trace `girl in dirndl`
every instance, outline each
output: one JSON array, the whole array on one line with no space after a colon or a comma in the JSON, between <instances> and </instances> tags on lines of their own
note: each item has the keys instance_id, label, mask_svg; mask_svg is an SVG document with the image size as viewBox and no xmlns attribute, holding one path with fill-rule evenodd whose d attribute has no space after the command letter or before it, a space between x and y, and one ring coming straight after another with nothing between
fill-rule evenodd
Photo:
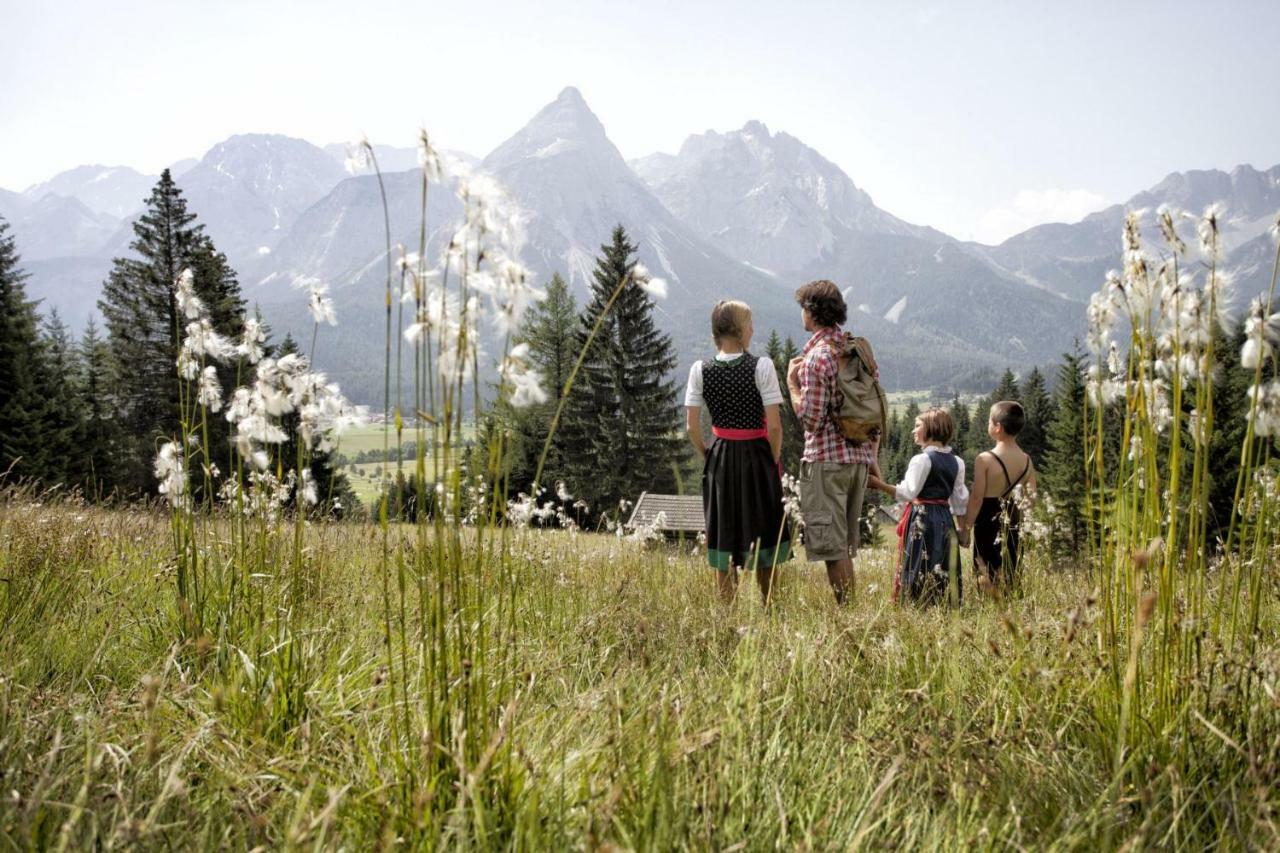
<instances>
[{"instance_id":1,"label":"girl in dirndl","mask_svg":"<svg viewBox=\"0 0 1280 853\"><path fill-rule=\"evenodd\" d=\"M954 421L946 409L930 408L915 420L912 438L923 451L911 459L902 482L894 486L874 477L868 483L905 504L898 523L899 546L898 562L893 591L893 601L899 602L903 595L915 603L930 604L945 600L957 606L961 600L960 543L954 516L965 517L969 495L965 482L964 461L953 453L949 444L955 432Z\"/></svg>"},{"instance_id":2,"label":"girl in dirndl","mask_svg":"<svg viewBox=\"0 0 1280 853\"><path fill-rule=\"evenodd\" d=\"M704 459L702 486L708 560L717 573L718 588L723 601L731 601L736 591L738 570L754 570L765 604L770 601L774 568L791 557L790 532L785 518L780 472L782 433L779 409L782 397L773 361L759 358L746 351L754 334L750 307L739 301L720 301L711 312L711 328L717 351L715 357L694 363L690 370L685 400L689 440ZM709 446L704 443L700 414L704 404L710 413L712 438Z\"/></svg>"}]
</instances>

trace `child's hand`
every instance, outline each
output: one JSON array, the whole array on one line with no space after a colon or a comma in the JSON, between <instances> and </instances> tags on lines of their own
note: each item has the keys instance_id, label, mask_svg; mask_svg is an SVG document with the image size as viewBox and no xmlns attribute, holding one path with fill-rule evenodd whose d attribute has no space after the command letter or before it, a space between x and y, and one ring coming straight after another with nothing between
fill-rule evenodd
<instances>
[{"instance_id":1,"label":"child's hand","mask_svg":"<svg viewBox=\"0 0 1280 853\"><path fill-rule=\"evenodd\" d=\"M957 529L958 542L961 547L969 547L971 543L971 531L965 524L961 523Z\"/></svg>"}]
</instances>

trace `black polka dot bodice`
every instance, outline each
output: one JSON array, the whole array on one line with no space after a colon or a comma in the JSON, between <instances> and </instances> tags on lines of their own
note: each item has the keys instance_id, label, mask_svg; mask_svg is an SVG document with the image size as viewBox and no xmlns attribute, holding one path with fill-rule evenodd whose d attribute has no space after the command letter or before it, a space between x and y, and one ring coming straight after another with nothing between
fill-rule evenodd
<instances>
[{"instance_id":1,"label":"black polka dot bodice","mask_svg":"<svg viewBox=\"0 0 1280 853\"><path fill-rule=\"evenodd\" d=\"M755 379L757 357L745 353L739 357L729 361L705 360L702 365L703 398L710 412L713 426L725 429L761 429L765 423L764 407Z\"/></svg>"}]
</instances>

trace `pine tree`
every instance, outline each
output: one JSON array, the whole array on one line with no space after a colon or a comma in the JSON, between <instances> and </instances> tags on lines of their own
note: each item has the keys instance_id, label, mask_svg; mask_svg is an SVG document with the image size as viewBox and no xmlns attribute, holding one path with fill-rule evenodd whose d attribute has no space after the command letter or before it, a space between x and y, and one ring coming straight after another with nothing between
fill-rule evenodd
<instances>
[{"instance_id":1,"label":"pine tree","mask_svg":"<svg viewBox=\"0 0 1280 853\"><path fill-rule=\"evenodd\" d=\"M964 442L967 449L975 456L988 448L991 443L988 431L988 425L991 407L996 399L992 397L981 397L974 404L971 410L969 427Z\"/></svg>"},{"instance_id":2,"label":"pine tree","mask_svg":"<svg viewBox=\"0 0 1280 853\"><path fill-rule=\"evenodd\" d=\"M151 491L150 462L157 442L178 433L180 388L175 366L186 321L178 313L175 298L175 282L182 269L190 267L195 275L195 290L208 308L215 331L232 338L241 330L244 307L234 274L188 210L181 192L166 169L151 192L145 212L132 224L136 237L130 247L139 257L114 259L99 305L106 322L110 347L117 369L114 395L118 403L121 428L120 485L131 494ZM209 446L221 447L213 435Z\"/></svg>"},{"instance_id":3,"label":"pine tree","mask_svg":"<svg viewBox=\"0 0 1280 853\"><path fill-rule=\"evenodd\" d=\"M1026 419L1024 427L1018 438L1019 445L1031 456L1034 464L1039 465L1043 463L1047 446L1047 428L1052 415L1053 407L1042 372L1037 368L1032 369L1021 385L1017 399L1023 406Z\"/></svg>"},{"instance_id":4,"label":"pine tree","mask_svg":"<svg viewBox=\"0 0 1280 853\"><path fill-rule=\"evenodd\" d=\"M569 401L565 421L566 447L572 450L565 460L568 485L598 513L615 514L619 499L634 500L642 491L671 492L688 457L681 437L677 435L676 387L668 376L677 363L669 336L655 328L652 301L645 291L631 282L636 246L630 243L622 225L614 227L611 243L604 246L593 274L591 298L579 322L576 347L587 352ZM587 342L592 329L603 315L600 330L588 349Z\"/></svg>"},{"instance_id":5,"label":"pine tree","mask_svg":"<svg viewBox=\"0 0 1280 853\"><path fill-rule=\"evenodd\" d=\"M784 471L798 472L804 444L803 427L795 413L787 390L786 375L790 360L799 354L794 342L788 337L784 343L775 331L771 331L766 347L766 355L773 364L778 377L779 386L783 394L783 402L778 406L783 435L781 459Z\"/></svg>"},{"instance_id":6,"label":"pine tree","mask_svg":"<svg viewBox=\"0 0 1280 853\"><path fill-rule=\"evenodd\" d=\"M780 387L784 396L784 402L782 407L783 445L783 458L785 470L793 472L798 476L800 461L803 454L805 441L803 424L795 413L787 388L786 373L791 361L800 355L800 350L789 335L785 340L782 348Z\"/></svg>"},{"instance_id":7,"label":"pine tree","mask_svg":"<svg viewBox=\"0 0 1280 853\"><path fill-rule=\"evenodd\" d=\"M1086 532L1085 503L1085 470L1084 415L1086 396L1085 372L1087 360L1077 344L1073 352L1065 353L1057 371L1055 386L1051 401L1051 413L1045 435L1046 446L1044 464L1040 467L1038 482L1051 500L1053 508L1053 541L1056 549L1064 553L1077 553L1084 547Z\"/></svg>"},{"instance_id":8,"label":"pine tree","mask_svg":"<svg viewBox=\"0 0 1280 853\"><path fill-rule=\"evenodd\" d=\"M115 482L115 448L118 442L117 430L109 393L112 383L111 350L100 334L96 322L90 317L77 349L82 380L80 384L78 405L84 421L82 445L82 470L77 478L87 496L100 500L105 496L103 485Z\"/></svg>"},{"instance_id":9,"label":"pine tree","mask_svg":"<svg viewBox=\"0 0 1280 853\"><path fill-rule=\"evenodd\" d=\"M955 437L952 443L953 452L960 458L964 458L969 446L968 442L972 427L972 418L969 408L961 399L957 391L949 407L955 426Z\"/></svg>"},{"instance_id":10,"label":"pine tree","mask_svg":"<svg viewBox=\"0 0 1280 853\"><path fill-rule=\"evenodd\" d=\"M992 394L992 403L1008 400L1018 400L1019 388L1016 377L1011 369L1006 368L1001 378L1000 382Z\"/></svg>"},{"instance_id":11,"label":"pine tree","mask_svg":"<svg viewBox=\"0 0 1280 853\"><path fill-rule=\"evenodd\" d=\"M37 316L34 303L27 299L24 282L26 277L19 267L20 259L7 222L0 217L0 476L11 478L43 478L46 462L41 431L44 408Z\"/></svg>"},{"instance_id":12,"label":"pine tree","mask_svg":"<svg viewBox=\"0 0 1280 853\"><path fill-rule=\"evenodd\" d=\"M44 401L41 430L43 445L46 457L45 478L48 483L79 484L87 463L83 456L85 427L79 402L81 377L73 340L57 311L53 310L45 321L41 343L42 369L44 376Z\"/></svg>"},{"instance_id":13,"label":"pine tree","mask_svg":"<svg viewBox=\"0 0 1280 853\"><path fill-rule=\"evenodd\" d=\"M579 352L577 335L579 320L577 302L563 279L557 272L548 285L546 299L532 306L526 314L515 341L529 345L529 361L539 373L548 398L545 403L519 408L510 407L504 400L495 408L494 417L507 426L511 442L504 455L510 495L529 491L546 441L551 422ZM562 431L553 440L548 452L542 478L544 483L552 483L565 478L564 458L567 445Z\"/></svg>"},{"instance_id":14,"label":"pine tree","mask_svg":"<svg viewBox=\"0 0 1280 853\"><path fill-rule=\"evenodd\" d=\"M891 481L898 481L904 476L910 460L919 450L912 437L916 419L921 413L921 407L916 400L912 399L905 410L902 417L898 424L894 455L888 461L888 469L886 473Z\"/></svg>"}]
</instances>

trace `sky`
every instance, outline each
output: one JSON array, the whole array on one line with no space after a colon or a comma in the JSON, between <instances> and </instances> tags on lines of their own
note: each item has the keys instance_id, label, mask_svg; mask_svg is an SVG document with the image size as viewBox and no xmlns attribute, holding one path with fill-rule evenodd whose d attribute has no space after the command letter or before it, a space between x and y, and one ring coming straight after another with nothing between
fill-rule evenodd
<instances>
[{"instance_id":1,"label":"sky","mask_svg":"<svg viewBox=\"0 0 1280 853\"><path fill-rule=\"evenodd\" d=\"M373 142L409 146L424 125L442 145L482 156L512 134L567 85L577 86L626 158L677 149L688 134L737 128L752 118L797 137L840 166L879 206L908 221L931 225L959 238L996 242L1039 222L1072 220L1147 188L1172 171L1280 164L1280 48L1280 3L1263 0L1205 2L844 2L745 0L735 3L486 0L482 3L189 0L0 0L0 188L17 191L80 164L128 165L151 174L179 159L196 157L235 132L278 132L323 144L368 135Z\"/></svg>"}]
</instances>

